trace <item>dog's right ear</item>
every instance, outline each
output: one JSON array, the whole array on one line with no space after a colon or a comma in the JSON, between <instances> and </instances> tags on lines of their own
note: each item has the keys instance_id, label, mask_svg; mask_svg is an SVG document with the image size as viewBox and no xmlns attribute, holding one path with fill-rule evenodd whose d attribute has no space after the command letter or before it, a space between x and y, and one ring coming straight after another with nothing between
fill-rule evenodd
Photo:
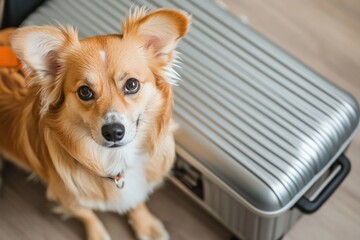
<instances>
[{"instance_id":1,"label":"dog's right ear","mask_svg":"<svg viewBox=\"0 0 360 240\"><path fill-rule=\"evenodd\" d=\"M19 59L23 62L27 70L38 75L42 79L48 76L55 77L59 67L61 63L61 52L71 44L78 42L77 33L71 28L44 26L40 27L26 27L17 29L14 33L12 37L11 45Z\"/></svg>"},{"instance_id":2,"label":"dog's right ear","mask_svg":"<svg viewBox=\"0 0 360 240\"><path fill-rule=\"evenodd\" d=\"M57 78L59 75L64 58L63 54L64 50L70 48L71 46L79 43L77 33L74 29L61 27L41 26L43 27L26 27L17 29L12 36L11 45L17 56L23 64L25 69L32 77L29 83L30 85L35 84L40 87L40 91L42 103L41 114L47 111L50 105L57 101L60 97L60 84Z\"/></svg>"}]
</instances>

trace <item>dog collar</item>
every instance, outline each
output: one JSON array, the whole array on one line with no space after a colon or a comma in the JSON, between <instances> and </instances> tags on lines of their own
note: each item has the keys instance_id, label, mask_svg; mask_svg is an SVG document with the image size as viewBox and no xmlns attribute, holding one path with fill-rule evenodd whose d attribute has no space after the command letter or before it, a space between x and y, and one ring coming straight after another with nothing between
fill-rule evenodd
<instances>
[{"instance_id":1,"label":"dog collar","mask_svg":"<svg viewBox=\"0 0 360 240\"><path fill-rule=\"evenodd\" d=\"M122 189L124 187L125 183L124 177L125 177L124 171L120 172L115 176L113 177L107 177L110 179L114 181L117 187L117 188Z\"/></svg>"}]
</instances>

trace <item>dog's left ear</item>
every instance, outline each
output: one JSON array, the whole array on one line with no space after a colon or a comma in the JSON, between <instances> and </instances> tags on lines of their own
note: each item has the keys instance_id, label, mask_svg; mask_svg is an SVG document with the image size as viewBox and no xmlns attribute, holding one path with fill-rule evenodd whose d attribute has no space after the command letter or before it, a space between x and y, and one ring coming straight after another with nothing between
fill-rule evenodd
<instances>
[{"instance_id":1,"label":"dog's left ear","mask_svg":"<svg viewBox=\"0 0 360 240\"><path fill-rule=\"evenodd\" d=\"M164 63L171 61L173 56L172 55L178 41L187 33L190 23L190 17L186 14L182 12L169 9L163 9L147 14L144 8L141 8L136 10L128 16L122 28L124 39L135 37L140 37L142 40L143 47L151 51L153 56L156 60L165 61Z\"/></svg>"},{"instance_id":2,"label":"dog's left ear","mask_svg":"<svg viewBox=\"0 0 360 240\"><path fill-rule=\"evenodd\" d=\"M41 97L42 108L41 109L41 114L45 113L49 108L53 104L59 100L61 92L61 85L57 78L65 61L65 52L73 45L79 42L76 31L71 28L46 26L39 27L25 27L17 29L13 35L11 40L11 44L17 56L22 62L25 69L31 76L29 84L38 86Z\"/></svg>"}]
</instances>

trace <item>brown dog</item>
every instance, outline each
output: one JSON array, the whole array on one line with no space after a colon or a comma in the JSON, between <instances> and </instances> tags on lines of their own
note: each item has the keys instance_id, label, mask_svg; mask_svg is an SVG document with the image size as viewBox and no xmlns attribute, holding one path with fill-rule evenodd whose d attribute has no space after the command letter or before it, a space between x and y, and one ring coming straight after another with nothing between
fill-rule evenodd
<instances>
[{"instance_id":1,"label":"brown dog","mask_svg":"<svg viewBox=\"0 0 360 240\"><path fill-rule=\"evenodd\" d=\"M0 153L6 158L27 170L34 172L47 184L47 197L58 202L66 213L81 220L86 228L88 239L110 239L109 235L102 224L92 210L113 211L120 213L128 212L136 235L140 239L169 239L162 223L148 211L144 203L148 196L167 174L174 160L175 148L173 133L175 128L172 119L173 95L171 84L175 80L172 67L177 41L187 33L190 22L188 15L177 11L165 9L146 14L145 9L137 9L126 20L122 28L123 35L118 34L99 36L78 40L77 34L73 29L61 27L27 27L16 30L12 38L12 47L24 66L27 73L27 85L0 81Z\"/></svg>"}]
</instances>

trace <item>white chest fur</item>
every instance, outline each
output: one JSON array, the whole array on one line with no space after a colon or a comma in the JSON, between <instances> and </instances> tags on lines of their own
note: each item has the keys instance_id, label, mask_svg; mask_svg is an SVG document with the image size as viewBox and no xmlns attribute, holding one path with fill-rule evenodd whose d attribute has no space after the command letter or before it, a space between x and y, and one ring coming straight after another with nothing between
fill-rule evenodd
<instances>
[{"instance_id":1,"label":"white chest fur","mask_svg":"<svg viewBox=\"0 0 360 240\"><path fill-rule=\"evenodd\" d=\"M135 207L140 203L146 200L150 189L149 185L147 182L142 164L137 164L126 170L124 179L125 183L124 187L118 190L118 194L117 198L111 201L103 202L105 201L100 201L80 200L80 204L86 207L102 211L112 211L120 213L123 213ZM115 184L114 182L110 184Z\"/></svg>"}]
</instances>

